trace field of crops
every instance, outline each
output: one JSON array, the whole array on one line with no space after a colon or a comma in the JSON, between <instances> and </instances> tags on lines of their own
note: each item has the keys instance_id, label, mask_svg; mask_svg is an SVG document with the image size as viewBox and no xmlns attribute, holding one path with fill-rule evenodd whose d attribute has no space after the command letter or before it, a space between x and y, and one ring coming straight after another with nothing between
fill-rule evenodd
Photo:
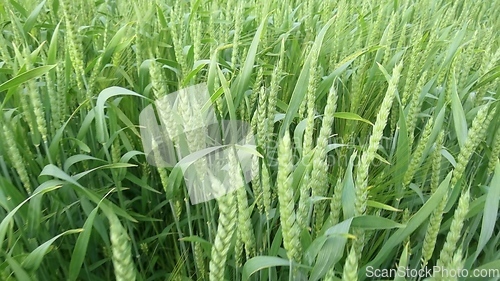
<instances>
[{"instance_id":1,"label":"field of crops","mask_svg":"<svg viewBox=\"0 0 500 281\"><path fill-rule=\"evenodd\" d=\"M499 207L500 193L500 83L500 1L394 0L368 1L188 0L3 0L0 7L0 281L103 280L419 280L500 280L500 255Z\"/></svg>"}]
</instances>

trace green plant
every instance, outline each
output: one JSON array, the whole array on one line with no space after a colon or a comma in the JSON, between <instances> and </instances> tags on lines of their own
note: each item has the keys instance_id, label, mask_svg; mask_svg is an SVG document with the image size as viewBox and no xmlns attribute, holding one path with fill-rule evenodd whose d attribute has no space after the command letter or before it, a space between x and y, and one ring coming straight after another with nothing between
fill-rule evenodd
<instances>
[{"instance_id":1,"label":"green plant","mask_svg":"<svg viewBox=\"0 0 500 281\"><path fill-rule=\"evenodd\" d=\"M299 280L368 280L374 269L393 269L397 265L417 270L439 265L451 268L489 271L491 280L498 280L500 240L498 221L500 166L500 114L498 98L500 68L499 1L342 1L222 1L11 0L0 2L0 280L10 280ZM245 148L256 156L251 164L252 180L246 184L233 158L228 169L232 184L240 189L212 200L192 205L182 169L150 165L161 162L161 154L146 155L142 140L139 113L151 104L166 129L162 137L179 144L179 131L203 122L203 109L216 108L217 121L248 121L257 146ZM175 108L181 111L176 117L169 103L154 103L178 90L206 82L210 101L191 108L189 92L181 94ZM205 130L187 131L185 149L195 153L205 149ZM209 163L202 159L194 167L201 172ZM404 280L400 275L387 278ZM160 146L160 138L151 143Z\"/></svg>"}]
</instances>

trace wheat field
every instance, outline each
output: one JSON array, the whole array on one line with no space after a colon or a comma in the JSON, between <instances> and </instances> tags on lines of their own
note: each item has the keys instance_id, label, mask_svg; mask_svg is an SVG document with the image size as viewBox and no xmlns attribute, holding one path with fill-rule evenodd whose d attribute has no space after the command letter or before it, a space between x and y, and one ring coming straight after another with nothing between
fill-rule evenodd
<instances>
[{"instance_id":1,"label":"wheat field","mask_svg":"<svg viewBox=\"0 0 500 281\"><path fill-rule=\"evenodd\" d=\"M500 82L500 1L393 0L216 1L104 0L5 0L0 5L0 281L95 280L212 280L500 280L500 227L499 220L500 180ZM226 149L224 153L215 153L212 145Z\"/></svg>"}]
</instances>

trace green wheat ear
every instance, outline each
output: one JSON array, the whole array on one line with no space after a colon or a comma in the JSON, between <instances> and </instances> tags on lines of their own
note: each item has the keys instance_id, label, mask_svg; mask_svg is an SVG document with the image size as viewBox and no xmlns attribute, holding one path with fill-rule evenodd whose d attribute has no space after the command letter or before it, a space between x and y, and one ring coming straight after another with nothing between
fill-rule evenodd
<instances>
[{"instance_id":1,"label":"green wheat ear","mask_svg":"<svg viewBox=\"0 0 500 281\"><path fill-rule=\"evenodd\" d=\"M296 222L295 201L292 187L292 175L291 175L293 167L292 158L292 150L290 136L287 130L279 145L278 154L278 160L277 191L280 208L280 217L283 236L283 243L289 259L294 262L300 263L302 252L301 254L302 249L300 241L300 230L297 220Z\"/></svg>"},{"instance_id":2,"label":"green wheat ear","mask_svg":"<svg viewBox=\"0 0 500 281\"><path fill-rule=\"evenodd\" d=\"M231 241L235 233L235 229L237 221L237 201L235 192L231 192L218 198L219 216L217 231L212 247L210 263L209 264L209 280L214 281L224 280L227 258L228 260L228 254L231 248ZM217 179L212 178L213 189L217 190L221 187L221 183Z\"/></svg>"},{"instance_id":3,"label":"green wheat ear","mask_svg":"<svg viewBox=\"0 0 500 281\"><path fill-rule=\"evenodd\" d=\"M451 224L450 229L446 237L446 241L440 254L439 260L437 261L437 265L446 268L450 268L455 263L454 258L456 249L462 247L458 244L462 235L462 231L466 216L469 210L470 198L470 190L467 188L461 195Z\"/></svg>"},{"instance_id":4,"label":"green wheat ear","mask_svg":"<svg viewBox=\"0 0 500 281\"><path fill-rule=\"evenodd\" d=\"M131 250L130 239L125 228L123 227L118 218L114 215L109 217L110 225L110 238L112 246L112 258L116 280L119 281L136 281L136 275L135 266L132 260L132 255Z\"/></svg>"},{"instance_id":5,"label":"green wheat ear","mask_svg":"<svg viewBox=\"0 0 500 281\"><path fill-rule=\"evenodd\" d=\"M499 161L500 149L500 127L496 132L495 137L492 144L492 148L490 158L488 165L488 173L491 174L494 170L496 165L500 160Z\"/></svg>"},{"instance_id":6,"label":"green wheat ear","mask_svg":"<svg viewBox=\"0 0 500 281\"><path fill-rule=\"evenodd\" d=\"M328 140L332 132L332 128L334 119L334 114L336 110L338 97L334 84L332 86L327 97L327 103L324 112L323 119L312 162L313 167L311 172L312 178L310 182L310 188L313 196L327 196L328 188L328 167L327 152ZM321 202L314 208L315 220L315 228L317 234L323 225L325 213L326 213L326 202Z\"/></svg>"},{"instance_id":7,"label":"green wheat ear","mask_svg":"<svg viewBox=\"0 0 500 281\"><path fill-rule=\"evenodd\" d=\"M245 183L241 175L241 171L239 163L237 160L236 152L234 152L229 160L229 164L233 169L231 175L232 185L238 187L236 191L237 205L238 214L237 215L238 220L238 224L237 228L239 237L241 238L243 243L245 247L246 258L248 259L255 255L255 237L251 219L252 207L248 203L247 193L245 187Z\"/></svg>"},{"instance_id":8,"label":"green wheat ear","mask_svg":"<svg viewBox=\"0 0 500 281\"><path fill-rule=\"evenodd\" d=\"M354 245L349 252L349 253L346 260L343 271L342 280L353 281L357 281L358 279L357 273L358 269L358 260L356 256L356 253Z\"/></svg>"}]
</instances>

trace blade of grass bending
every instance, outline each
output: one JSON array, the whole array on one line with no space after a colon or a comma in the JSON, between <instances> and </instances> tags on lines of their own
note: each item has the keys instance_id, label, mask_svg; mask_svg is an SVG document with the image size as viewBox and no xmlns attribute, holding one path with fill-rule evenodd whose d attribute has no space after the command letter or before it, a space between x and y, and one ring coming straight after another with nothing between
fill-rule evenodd
<instances>
[{"instance_id":1,"label":"blade of grass bending","mask_svg":"<svg viewBox=\"0 0 500 281\"><path fill-rule=\"evenodd\" d=\"M126 163L113 163L111 164L107 164L81 172L73 176L72 177L76 180L78 180L87 175L95 171L102 169L119 169L124 168L137 167L137 165Z\"/></svg>"},{"instance_id":2,"label":"blade of grass bending","mask_svg":"<svg viewBox=\"0 0 500 281\"><path fill-rule=\"evenodd\" d=\"M40 190L37 190L30 196L22 202L6 215L4 219L1 221L0 226L0 245L2 245L3 244L6 232L9 225L12 221L13 217L20 208L34 197L38 195L46 193L57 189L61 187L63 185L52 185Z\"/></svg>"},{"instance_id":3,"label":"blade of grass bending","mask_svg":"<svg viewBox=\"0 0 500 281\"><path fill-rule=\"evenodd\" d=\"M402 228L406 226L404 225L396 222L390 219L389 219L382 217L371 215L365 215L361 216L353 217L353 222L352 220L351 226L365 229L370 230L388 229L397 228Z\"/></svg>"},{"instance_id":4,"label":"blade of grass bending","mask_svg":"<svg viewBox=\"0 0 500 281\"><path fill-rule=\"evenodd\" d=\"M305 252L304 256L308 263L313 266L312 272L309 280L318 280L324 276L343 256L345 245L349 237L349 230L352 224L353 218L350 218L327 229L323 235L313 240L313 241Z\"/></svg>"},{"instance_id":5,"label":"blade of grass bending","mask_svg":"<svg viewBox=\"0 0 500 281\"><path fill-rule=\"evenodd\" d=\"M15 77L1 84L0 85L0 92L2 92L9 89L17 86L32 79L42 75L46 73L50 70L54 68L56 65L44 65L46 66L41 66L16 75ZM11 96L7 96L3 101L2 108L6 103L8 99Z\"/></svg>"},{"instance_id":6,"label":"blade of grass bending","mask_svg":"<svg viewBox=\"0 0 500 281\"><path fill-rule=\"evenodd\" d=\"M251 258L247 261L243 267L242 272L242 281L246 281L249 280L250 276L259 271L263 269L280 266L289 266L290 264L289 260L281 258L270 256L259 256Z\"/></svg>"},{"instance_id":7,"label":"blade of grass bending","mask_svg":"<svg viewBox=\"0 0 500 281\"><path fill-rule=\"evenodd\" d=\"M3 188L0 188L0 205L4 210L8 212L12 210L25 199L25 195L12 184L12 180L1 175L0 176L0 186ZM26 219L28 215L27 209L23 209L18 212L23 219ZM1 165L5 165L2 162Z\"/></svg>"},{"instance_id":8,"label":"blade of grass bending","mask_svg":"<svg viewBox=\"0 0 500 281\"><path fill-rule=\"evenodd\" d=\"M45 242L30 253L22 263L24 268L30 271L36 271L39 267L44 257L48 252L50 247L54 241L63 236L70 234L79 233L83 231L83 229L72 229L59 234Z\"/></svg>"},{"instance_id":9,"label":"blade of grass bending","mask_svg":"<svg viewBox=\"0 0 500 281\"><path fill-rule=\"evenodd\" d=\"M97 130L97 138L100 143L105 143L109 139L109 135L107 130L107 126L104 114L104 109L106 101L110 98L121 95L127 95L136 96L141 98L145 98L144 96L124 88L113 86L114 87L107 88L102 91L101 92L98 97L95 109L95 118Z\"/></svg>"},{"instance_id":10,"label":"blade of grass bending","mask_svg":"<svg viewBox=\"0 0 500 281\"><path fill-rule=\"evenodd\" d=\"M84 154L76 154L78 155L74 155L67 158L63 165L63 170L66 172L68 172L69 168L73 165L80 162L87 160L93 160L105 162L107 162L101 159L99 159L99 158Z\"/></svg>"},{"instance_id":11,"label":"blade of grass bending","mask_svg":"<svg viewBox=\"0 0 500 281\"><path fill-rule=\"evenodd\" d=\"M395 212L401 212L402 210L386 204L375 201L369 200L367 202L367 206L372 207L378 209L380 209Z\"/></svg>"},{"instance_id":12,"label":"blade of grass bending","mask_svg":"<svg viewBox=\"0 0 500 281\"><path fill-rule=\"evenodd\" d=\"M446 193L450 182L452 173L450 172L440 185L436 191L420 209L407 223L405 228L397 230L386 242L382 247L374 259L364 267L361 267L358 276L365 276L366 267L371 266L376 269L388 257L393 250L419 227L431 214L436 207L440 204L442 199Z\"/></svg>"},{"instance_id":13,"label":"blade of grass bending","mask_svg":"<svg viewBox=\"0 0 500 281\"><path fill-rule=\"evenodd\" d=\"M195 236L190 236L181 238L178 240L183 241L195 243L199 243L203 248L203 249L206 253L210 253L212 248L212 243L198 236L197 236L193 235Z\"/></svg>"},{"instance_id":14,"label":"blade of grass bending","mask_svg":"<svg viewBox=\"0 0 500 281\"><path fill-rule=\"evenodd\" d=\"M12 270L13 270L14 274L17 278L17 280L24 280L28 281L32 280L28 274L18 262L13 258L9 256L7 256L6 259L7 262Z\"/></svg>"},{"instance_id":15,"label":"blade of grass bending","mask_svg":"<svg viewBox=\"0 0 500 281\"><path fill-rule=\"evenodd\" d=\"M348 120L359 121L366 123L372 126L374 126L374 124L368 120L363 118L357 114L356 113L346 112L336 112L332 115L336 118L344 119Z\"/></svg>"},{"instance_id":16,"label":"blade of grass bending","mask_svg":"<svg viewBox=\"0 0 500 281\"><path fill-rule=\"evenodd\" d=\"M104 199L96 194L90 190L84 187L80 184L72 177L67 174L58 167L52 164L50 164L45 166L39 176L51 176L62 180L63 182L70 183L72 188L76 189L77 192L84 195L93 202L97 204L101 204L101 208L106 215L113 212L118 215L133 222L137 222L134 218L130 216L127 212L117 206L108 200ZM105 165L97 168L102 168L105 166L109 167L111 165Z\"/></svg>"}]
</instances>

